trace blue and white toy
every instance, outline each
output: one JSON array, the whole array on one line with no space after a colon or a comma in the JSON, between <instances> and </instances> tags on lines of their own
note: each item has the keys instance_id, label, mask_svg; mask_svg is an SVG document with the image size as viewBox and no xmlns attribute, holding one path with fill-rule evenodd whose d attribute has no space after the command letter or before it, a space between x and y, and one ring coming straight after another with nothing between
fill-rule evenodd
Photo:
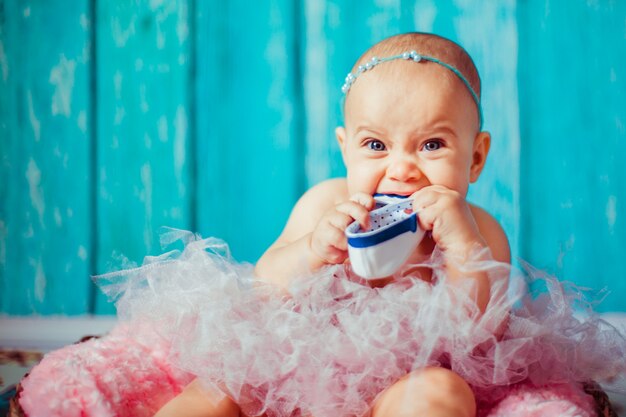
<instances>
[{"instance_id":1,"label":"blue and white toy","mask_svg":"<svg viewBox=\"0 0 626 417\"><path fill-rule=\"evenodd\" d=\"M385 277L392 275L402 266L424 237L425 232L419 227L417 213L413 210L412 201L405 196L379 194L375 195L376 207L370 213L370 228L366 230L362 229L360 224L356 221L349 225L345 232L347 237L349 256L353 271L358 275L367 279L373 279Z\"/></svg>"}]
</instances>

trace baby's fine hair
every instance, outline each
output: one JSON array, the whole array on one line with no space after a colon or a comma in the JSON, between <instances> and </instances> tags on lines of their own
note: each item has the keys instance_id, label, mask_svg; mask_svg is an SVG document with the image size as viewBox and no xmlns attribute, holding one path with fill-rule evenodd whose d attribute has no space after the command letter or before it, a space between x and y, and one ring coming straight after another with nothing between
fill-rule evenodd
<instances>
[{"instance_id":1,"label":"baby's fine hair","mask_svg":"<svg viewBox=\"0 0 626 417\"><path fill-rule=\"evenodd\" d=\"M467 80L479 99L481 95L481 83L478 71L470 55L458 44L448 39L434 34L417 32L410 32L397 35L387 38L374 45L365 52L357 61L352 69L353 74L357 70L358 66L365 63L375 56L381 58L399 54L413 50L420 54L434 57L454 67L460 71Z\"/></svg>"}]
</instances>

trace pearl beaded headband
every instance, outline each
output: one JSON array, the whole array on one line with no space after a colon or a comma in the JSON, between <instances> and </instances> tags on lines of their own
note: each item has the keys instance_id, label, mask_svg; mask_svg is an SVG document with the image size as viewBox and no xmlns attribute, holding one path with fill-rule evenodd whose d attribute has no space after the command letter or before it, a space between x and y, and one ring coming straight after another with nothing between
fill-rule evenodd
<instances>
[{"instance_id":1,"label":"pearl beaded headband","mask_svg":"<svg viewBox=\"0 0 626 417\"><path fill-rule=\"evenodd\" d=\"M400 54L382 58L372 57L369 61L362 65L359 65L356 72L348 74L342 87L342 91L344 95L347 95L351 87L359 76L365 72L372 69L378 64L398 59L411 60L417 63L423 61L429 61L440 65L454 73L463 83L470 93L478 109L480 129L482 129L483 121L483 115L480 100L468 81L462 73L455 67L434 57L419 54L414 50L409 52L405 52Z\"/></svg>"}]
</instances>

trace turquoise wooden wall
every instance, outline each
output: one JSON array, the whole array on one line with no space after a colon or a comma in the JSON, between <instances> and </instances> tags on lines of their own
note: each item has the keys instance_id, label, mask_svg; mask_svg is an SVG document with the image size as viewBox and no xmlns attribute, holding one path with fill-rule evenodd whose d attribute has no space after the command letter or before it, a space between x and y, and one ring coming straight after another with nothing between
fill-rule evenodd
<instances>
[{"instance_id":1,"label":"turquoise wooden wall","mask_svg":"<svg viewBox=\"0 0 626 417\"><path fill-rule=\"evenodd\" d=\"M310 185L344 172L332 130L340 121L340 85L353 62L372 42L402 31L432 31L460 42L473 56L482 75L486 129L493 133L493 146L486 170L470 193L470 199L491 211L504 225L517 256L564 279L597 290L607 287L612 291L598 309L626 311L626 207L626 3L606 0L538 1L384 0L269 0L260 2L203 0L0 0L0 311L12 315L110 313L114 310L92 285L89 276L119 267L121 255L137 263L146 255L159 253L158 228L166 225L226 239L237 259L254 262L280 231L295 200Z\"/></svg>"}]
</instances>

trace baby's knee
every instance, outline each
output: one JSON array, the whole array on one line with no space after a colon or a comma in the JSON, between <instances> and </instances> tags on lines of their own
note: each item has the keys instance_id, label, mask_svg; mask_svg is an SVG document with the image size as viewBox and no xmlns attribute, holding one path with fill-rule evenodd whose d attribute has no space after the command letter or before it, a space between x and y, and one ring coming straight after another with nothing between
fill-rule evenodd
<instances>
[{"instance_id":1,"label":"baby's knee","mask_svg":"<svg viewBox=\"0 0 626 417\"><path fill-rule=\"evenodd\" d=\"M444 368L432 367L413 372L400 380L382 393L376 401L372 410L374 417L395 416L418 416L422 415L443 416L474 417L476 412L475 398L469 385L457 374Z\"/></svg>"},{"instance_id":2,"label":"baby's knee","mask_svg":"<svg viewBox=\"0 0 626 417\"><path fill-rule=\"evenodd\" d=\"M176 397L165 405L154 417L240 417L240 412L239 407L232 399L216 391L211 391L202 387L202 385L197 379L191 383Z\"/></svg>"}]
</instances>

